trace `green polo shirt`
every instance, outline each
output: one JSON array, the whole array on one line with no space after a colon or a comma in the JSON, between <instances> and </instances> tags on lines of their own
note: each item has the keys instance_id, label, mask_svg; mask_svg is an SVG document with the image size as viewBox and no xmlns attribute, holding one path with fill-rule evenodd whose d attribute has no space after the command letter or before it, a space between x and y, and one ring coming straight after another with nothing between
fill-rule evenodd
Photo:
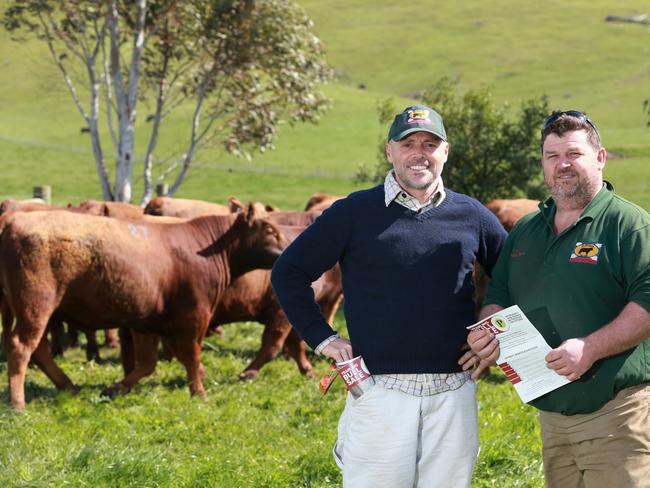
<instances>
[{"instance_id":1,"label":"green polo shirt","mask_svg":"<svg viewBox=\"0 0 650 488\"><path fill-rule=\"evenodd\" d=\"M516 304L524 311L553 348L565 340L588 335L613 320L631 300L650 311L650 217L646 211L616 195L611 183L606 183L575 223L556 236L552 227L556 208L552 198L540 205L540 211L525 217L517 224L507 239L493 272L491 284L484 304L496 304L506 307ZM650 338L630 350L598 361L581 378L530 402L539 409L568 415L593 412L615 396L620 389L650 381Z\"/></svg>"}]
</instances>

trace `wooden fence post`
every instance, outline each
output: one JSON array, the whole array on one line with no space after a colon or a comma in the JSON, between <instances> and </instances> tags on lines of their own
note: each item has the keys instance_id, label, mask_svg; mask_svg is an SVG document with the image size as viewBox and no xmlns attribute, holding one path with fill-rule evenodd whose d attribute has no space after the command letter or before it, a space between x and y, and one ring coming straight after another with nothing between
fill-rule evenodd
<instances>
[{"instance_id":1,"label":"wooden fence post","mask_svg":"<svg viewBox=\"0 0 650 488\"><path fill-rule=\"evenodd\" d=\"M156 192L157 196L166 196L168 192L169 188L167 183L160 183L156 184Z\"/></svg>"},{"instance_id":2,"label":"wooden fence post","mask_svg":"<svg viewBox=\"0 0 650 488\"><path fill-rule=\"evenodd\" d=\"M51 204L51 187L48 185L41 186L33 186L33 197L43 199L47 204Z\"/></svg>"}]
</instances>

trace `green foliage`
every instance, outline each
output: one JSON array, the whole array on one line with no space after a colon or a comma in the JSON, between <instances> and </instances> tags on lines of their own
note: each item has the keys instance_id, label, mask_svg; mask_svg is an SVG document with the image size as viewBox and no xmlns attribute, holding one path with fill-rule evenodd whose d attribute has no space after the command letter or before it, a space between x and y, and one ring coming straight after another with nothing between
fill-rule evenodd
<instances>
[{"instance_id":1,"label":"green foliage","mask_svg":"<svg viewBox=\"0 0 650 488\"><path fill-rule=\"evenodd\" d=\"M461 96L457 94L455 84L448 78L444 77L422 95L422 103L435 109L442 115L450 144L450 152L443 174L445 186L472 196L484 202L494 198L526 197L541 199L545 192L539 164L539 132L543 118L549 113L547 97L525 100L521 105L520 112L514 121L507 118L508 105L497 108L488 89L470 90ZM362 166L357 174L357 179L381 181L391 166L386 158L384 148L385 136L380 139L378 162L373 172ZM401 110L395 108L393 100L389 99L378 106L379 122L387 128L395 114Z\"/></svg>"}]
</instances>

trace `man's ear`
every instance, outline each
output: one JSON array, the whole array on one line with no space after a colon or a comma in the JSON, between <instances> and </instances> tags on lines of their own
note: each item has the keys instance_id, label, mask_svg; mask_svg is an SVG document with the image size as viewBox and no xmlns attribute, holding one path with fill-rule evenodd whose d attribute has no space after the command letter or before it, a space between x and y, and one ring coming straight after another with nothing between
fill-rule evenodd
<instances>
[{"instance_id":1,"label":"man's ear","mask_svg":"<svg viewBox=\"0 0 650 488\"><path fill-rule=\"evenodd\" d=\"M391 147L390 142L386 142L385 145L385 152L387 160L392 164L393 163L392 158Z\"/></svg>"},{"instance_id":2,"label":"man's ear","mask_svg":"<svg viewBox=\"0 0 650 488\"><path fill-rule=\"evenodd\" d=\"M606 163L607 156L607 152L605 148L601 147L597 154L597 161L599 169L602 171Z\"/></svg>"}]
</instances>

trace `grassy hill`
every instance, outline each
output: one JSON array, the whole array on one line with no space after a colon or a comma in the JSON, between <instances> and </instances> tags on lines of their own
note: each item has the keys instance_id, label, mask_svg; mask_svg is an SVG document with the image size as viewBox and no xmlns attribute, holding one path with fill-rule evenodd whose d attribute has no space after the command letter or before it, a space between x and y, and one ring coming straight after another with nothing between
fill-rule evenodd
<instances>
[{"instance_id":1,"label":"grassy hill","mask_svg":"<svg viewBox=\"0 0 650 488\"><path fill-rule=\"evenodd\" d=\"M253 162L242 161L216 148L198 154L197 165L177 196L222 200L233 194L241 198L263 200L287 208L300 208L314 190L345 194L359 187L351 179L359 164L375 162L377 141L387 130L377 124L376 103L392 96L405 104L444 74L456 80L460 91L488 85L498 102L507 102L516 110L521 100L547 93L552 107L584 109L599 124L605 145L614 155L605 172L620 192L650 210L650 134L642 109L642 101L650 95L650 28L642 25L604 22L608 14L629 15L644 12L648 4L642 0L613 3L604 1L546 2L542 11L538 5L508 0L397 4L385 1L302 0L300 4L315 22L315 31L321 37L338 78L325 88L333 100L333 107L319 124L282 128L274 151L254 157ZM3 176L0 182L0 197L28 195L33 184L51 184L57 203L100 197L87 135L79 134L83 123L43 45L32 42L22 45L11 42L5 32L0 30L0 166ZM181 152L187 132L186 113L180 113L167 125L162 138L160 158ZM144 120L149 108L141 103L138 132L140 147L144 146L149 127ZM112 152L106 141L104 148L108 158ZM141 183L136 183L136 198Z\"/></svg>"}]
</instances>

